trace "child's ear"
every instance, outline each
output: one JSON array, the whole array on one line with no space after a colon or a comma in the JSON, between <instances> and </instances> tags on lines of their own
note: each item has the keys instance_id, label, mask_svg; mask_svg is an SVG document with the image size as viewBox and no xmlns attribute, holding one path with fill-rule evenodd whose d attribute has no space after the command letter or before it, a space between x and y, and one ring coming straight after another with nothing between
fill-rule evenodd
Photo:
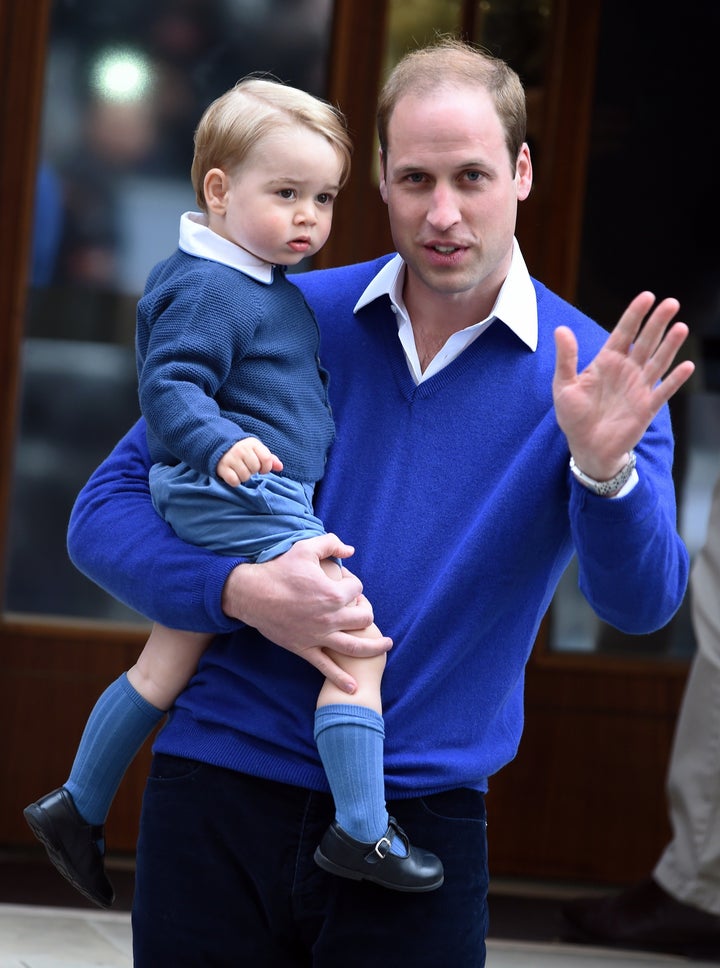
<instances>
[{"instance_id":1,"label":"child's ear","mask_svg":"<svg viewBox=\"0 0 720 968\"><path fill-rule=\"evenodd\" d=\"M218 168L213 168L207 172L203 181L203 188L206 205L209 212L220 215L224 215L227 207L227 200L229 180L225 172Z\"/></svg>"}]
</instances>

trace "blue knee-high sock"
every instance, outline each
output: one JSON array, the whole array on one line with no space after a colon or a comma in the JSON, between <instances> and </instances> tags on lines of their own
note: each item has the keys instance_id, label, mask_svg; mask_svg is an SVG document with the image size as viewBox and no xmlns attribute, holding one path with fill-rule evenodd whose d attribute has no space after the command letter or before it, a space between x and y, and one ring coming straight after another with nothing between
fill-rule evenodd
<instances>
[{"instance_id":1,"label":"blue knee-high sock","mask_svg":"<svg viewBox=\"0 0 720 968\"><path fill-rule=\"evenodd\" d=\"M315 739L335 803L337 823L354 839L367 843L377 842L386 832L389 820L385 802L383 761L384 727L383 717L375 711L363 706L347 704L332 704L317 708L315 716ZM405 849L396 842L392 845L398 847L401 854Z\"/></svg>"},{"instance_id":2,"label":"blue knee-high sock","mask_svg":"<svg viewBox=\"0 0 720 968\"><path fill-rule=\"evenodd\" d=\"M70 793L81 816L90 824L104 824L112 802L125 772L141 746L165 713L148 702L137 692L124 673L105 690L96 703L87 722L65 787Z\"/></svg>"}]
</instances>

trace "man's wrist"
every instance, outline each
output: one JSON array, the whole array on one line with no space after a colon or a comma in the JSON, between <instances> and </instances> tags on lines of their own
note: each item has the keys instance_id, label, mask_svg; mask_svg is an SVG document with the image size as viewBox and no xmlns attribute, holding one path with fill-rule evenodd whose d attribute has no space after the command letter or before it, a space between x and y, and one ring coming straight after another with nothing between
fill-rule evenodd
<instances>
[{"instance_id":1,"label":"man's wrist","mask_svg":"<svg viewBox=\"0 0 720 968\"><path fill-rule=\"evenodd\" d=\"M244 562L237 565L230 571L222 588L221 595L221 609L228 618L246 624L246 620L242 614L243 609L242 604L244 599L243 590L248 574L248 563Z\"/></svg>"},{"instance_id":2,"label":"man's wrist","mask_svg":"<svg viewBox=\"0 0 720 968\"><path fill-rule=\"evenodd\" d=\"M609 480L598 480L585 473L578 465L571 454L570 461L570 468L574 477L586 488L599 496L608 497L615 495L626 485L636 466L636 457L635 452L630 450L626 464Z\"/></svg>"}]
</instances>

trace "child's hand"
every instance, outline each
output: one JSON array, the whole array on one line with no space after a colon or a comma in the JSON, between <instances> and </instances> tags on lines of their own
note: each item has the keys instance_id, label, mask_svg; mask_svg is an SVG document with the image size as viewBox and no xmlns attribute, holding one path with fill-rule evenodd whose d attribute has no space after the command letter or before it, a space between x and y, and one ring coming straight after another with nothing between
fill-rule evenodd
<instances>
[{"instance_id":1,"label":"child's hand","mask_svg":"<svg viewBox=\"0 0 720 968\"><path fill-rule=\"evenodd\" d=\"M257 473L264 474L273 471L280 471L284 468L282 462L257 438L249 437L241 440L234 444L220 459L217 466L217 474L227 484L234 487L248 480L252 475Z\"/></svg>"}]
</instances>

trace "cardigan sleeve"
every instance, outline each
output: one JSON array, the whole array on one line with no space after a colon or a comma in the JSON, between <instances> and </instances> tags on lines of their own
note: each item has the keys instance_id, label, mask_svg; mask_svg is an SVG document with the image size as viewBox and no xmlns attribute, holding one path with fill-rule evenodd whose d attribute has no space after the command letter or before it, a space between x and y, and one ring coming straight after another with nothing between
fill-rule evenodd
<instances>
[{"instance_id":1,"label":"cardigan sleeve","mask_svg":"<svg viewBox=\"0 0 720 968\"><path fill-rule=\"evenodd\" d=\"M150 619L170 627L217 634L236 630L241 624L225 615L221 608L222 589L231 570L245 559L225 557L182 541L155 511L149 491L148 473L151 462L146 440L145 423L141 418L130 430L93 474L77 498L70 517L67 542L70 558L80 571L116 598Z\"/></svg>"},{"instance_id":2,"label":"cardigan sleeve","mask_svg":"<svg viewBox=\"0 0 720 968\"><path fill-rule=\"evenodd\" d=\"M646 634L666 625L679 607L686 592L689 569L689 554L677 531L677 512L674 485L671 472L673 445L668 412L666 407L654 421L636 449L638 482L627 495L619 498L597 497L573 478L569 481L571 526L578 559L580 589L598 616L604 621L629 634Z\"/></svg>"},{"instance_id":3,"label":"cardigan sleeve","mask_svg":"<svg viewBox=\"0 0 720 968\"><path fill-rule=\"evenodd\" d=\"M231 278L235 285L229 285L221 267L212 267L173 280L145 294L138 307L138 320L147 316L152 319L139 368L139 397L142 412L155 440L160 441L167 453L158 458L171 463L184 460L198 472L216 476L217 461L240 439L249 435L240 424L240 413L233 419L223 412L217 396L250 346L258 317L258 310L250 288L244 288L242 300L237 293L237 280Z\"/></svg>"}]
</instances>

